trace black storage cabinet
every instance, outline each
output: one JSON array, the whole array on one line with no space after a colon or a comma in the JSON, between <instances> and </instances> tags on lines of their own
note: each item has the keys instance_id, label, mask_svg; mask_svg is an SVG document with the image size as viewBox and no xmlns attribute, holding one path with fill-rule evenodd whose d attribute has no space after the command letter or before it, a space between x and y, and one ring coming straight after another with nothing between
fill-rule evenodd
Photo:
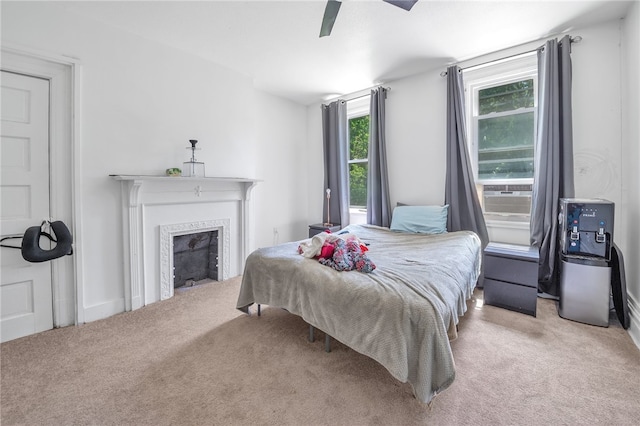
<instances>
[{"instance_id":1,"label":"black storage cabinet","mask_svg":"<svg viewBox=\"0 0 640 426\"><path fill-rule=\"evenodd\" d=\"M309 225L309 238L310 238L319 233L328 231L332 233L336 233L337 232L341 229L341 225L339 224L333 224L330 226L325 226L325 225L321 223L316 223L318 224L313 224Z\"/></svg>"},{"instance_id":2,"label":"black storage cabinet","mask_svg":"<svg viewBox=\"0 0 640 426\"><path fill-rule=\"evenodd\" d=\"M484 272L484 300L485 304L496 306L530 315L536 316L536 311L538 284L538 249L528 246L498 243L489 243L485 249L484 254L485 267Z\"/></svg>"}]
</instances>

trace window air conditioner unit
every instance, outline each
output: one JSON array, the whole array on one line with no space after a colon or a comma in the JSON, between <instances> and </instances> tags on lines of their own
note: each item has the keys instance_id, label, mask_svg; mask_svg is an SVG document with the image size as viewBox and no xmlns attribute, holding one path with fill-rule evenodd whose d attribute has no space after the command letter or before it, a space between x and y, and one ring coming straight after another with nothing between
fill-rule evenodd
<instances>
[{"instance_id":1,"label":"window air conditioner unit","mask_svg":"<svg viewBox=\"0 0 640 426\"><path fill-rule=\"evenodd\" d=\"M503 184L499 185L493 184L483 185L483 210L486 215L501 217L521 217L528 220L531 210L532 188L532 184Z\"/></svg>"}]
</instances>

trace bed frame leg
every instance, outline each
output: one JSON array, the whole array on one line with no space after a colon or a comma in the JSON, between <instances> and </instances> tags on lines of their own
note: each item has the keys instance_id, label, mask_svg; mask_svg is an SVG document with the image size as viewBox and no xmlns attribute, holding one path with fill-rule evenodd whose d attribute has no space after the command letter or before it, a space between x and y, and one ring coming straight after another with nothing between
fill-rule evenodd
<instances>
[{"instance_id":1,"label":"bed frame leg","mask_svg":"<svg viewBox=\"0 0 640 426\"><path fill-rule=\"evenodd\" d=\"M260 316L261 316L261 305L259 304L257 304L257 315Z\"/></svg>"},{"instance_id":2,"label":"bed frame leg","mask_svg":"<svg viewBox=\"0 0 640 426\"><path fill-rule=\"evenodd\" d=\"M327 334L325 334L325 352L329 353L330 351L331 353L331 337ZM309 324L309 336L308 338L309 342L314 342L315 338L314 334L315 330L313 326Z\"/></svg>"}]
</instances>

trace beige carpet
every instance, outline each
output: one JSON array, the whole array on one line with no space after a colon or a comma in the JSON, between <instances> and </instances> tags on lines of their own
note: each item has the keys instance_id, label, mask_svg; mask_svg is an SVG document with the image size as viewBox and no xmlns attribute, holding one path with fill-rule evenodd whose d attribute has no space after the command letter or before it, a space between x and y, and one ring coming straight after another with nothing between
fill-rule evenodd
<instances>
[{"instance_id":1,"label":"beige carpet","mask_svg":"<svg viewBox=\"0 0 640 426\"><path fill-rule=\"evenodd\" d=\"M318 331L316 343L307 342L308 328L303 321L281 309L264 307L262 317L244 315L234 309L240 278L206 284L177 292L176 297L138 310L80 326L59 329L1 344L1 425L223 425L246 424L321 425L506 424L510 425L557 424L640 424L640 352L615 319L609 328L590 326L559 318L553 300L539 300L537 318L489 306L478 306L482 293L478 291L459 327L459 336L452 344L458 374L452 386L439 395L430 407L413 399L410 386L393 379L382 366L334 341L332 353L323 352L323 334Z\"/></svg>"}]
</instances>

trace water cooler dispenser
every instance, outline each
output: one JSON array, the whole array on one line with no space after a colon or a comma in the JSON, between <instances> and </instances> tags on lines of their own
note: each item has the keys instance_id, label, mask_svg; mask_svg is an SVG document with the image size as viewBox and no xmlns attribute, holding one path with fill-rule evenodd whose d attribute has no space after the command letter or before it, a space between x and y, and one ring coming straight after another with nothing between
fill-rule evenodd
<instances>
[{"instance_id":1,"label":"water cooler dispenser","mask_svg":"<svg viewBox=\"0 0 640 426\"><path fill-rule=\"evenodd\" d=\"M613 243L614 215L614 203L600 199L586 199L564 198L560 200L559 230L560 268L559 297L558 312L561 317L576 321L605 327L609 325L612 268L611 267L611 255Z\"/></svg>"}]
</instances>

